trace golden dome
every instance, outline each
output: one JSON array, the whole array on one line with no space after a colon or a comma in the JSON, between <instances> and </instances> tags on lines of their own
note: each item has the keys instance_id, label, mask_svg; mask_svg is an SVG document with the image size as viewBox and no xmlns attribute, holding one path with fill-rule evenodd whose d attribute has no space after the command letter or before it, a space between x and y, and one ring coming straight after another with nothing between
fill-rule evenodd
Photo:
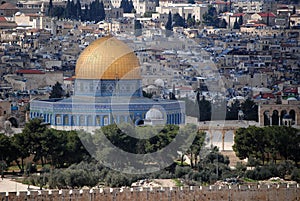
<instances>
[{"instance_id":1,"label":"golden dome","mask_svg":"<svg viewBox=\"0 0 300 201\"><path fill-rule=\"evenodd\" d=\"M107 36L99 39L90 44L80 55L77 61L76 66L75 75L77 79L141 79L140 72L140 68L139 61L133 50L124 43L117 39L111 36Z\"/></svg>"}]
</instances>

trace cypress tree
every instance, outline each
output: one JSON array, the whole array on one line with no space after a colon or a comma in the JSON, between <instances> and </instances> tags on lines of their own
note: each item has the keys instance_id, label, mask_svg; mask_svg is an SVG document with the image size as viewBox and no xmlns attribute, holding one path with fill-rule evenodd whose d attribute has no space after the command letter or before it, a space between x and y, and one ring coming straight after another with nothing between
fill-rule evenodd
<instances>
[{"instance_id":1,"label":"cypress tree","mask_svg":"<svg viewBox=\"0 0 300 201\"><path fill-rule=\"evenodd\" d=\"M238 21L239 25L243 25L243 16L242 15L240 16Z\"/></svg>"},{"instance_id":2,"label":"cypress tree","mask_svg":"<svg viewBox=\"0 0 300 201\"><path fill-rule=\"evenodd\" d=\"M82 16L81 5L80 0L77 0L75 7L76 7L76 19L80 20Z\"/></svg>"},{"instance_id":3,"label":"cypress tree","mask_svg":"<svg viewBox=\"0 0 300 201\"><path fill-rule=\"evenodd\" d=\"M52 0L50 0L49 3L48 11L46 12L48 12L48 16L52 17L53 15L53 4Z\"/></svg>"},{"instance_id":4,"label":"cypress tree","mask_svg":"<svg viewBox=\"0 0 300 201\"><path fill-rule=\"evenodd\" d=\"M166 35L167 37L171 35L172 35L172 29L173 31L172 22L172 16L171 12L169 12L168 19L168 20L165 26L166 31Z\"/></svg>"},{"instance_id":5,"label":"cypress tree","mask_svg":"<svg viewBox=\"0 0 300 201\"><path fill-rule=\"evenodd\" d=\"M142 34L142 25L139 20L135 20L134 23L135 32L135 36L141 36Z\"/></svg>"},{"instance_id":6,"label":"cypress tree","mask_svg":"<svg viewBox=\"0 0 300 201\"><path fill-rule=\"evenodd\" d=\"M100 2L99 13L100 17L99 18L100 21L105 19L105 14L104 5L103 1Z\"/></svg>"},{"instance_id":7,"label":"cypress tree","mask_svg":"<svg viewBox=\"0 0 300 201\"><path fill-rule=\"evenodd\" d=\"M237 20L237 17L236 20L234 23L233 29L240 29L240 26Z\"/></svg>"}]
</instances>

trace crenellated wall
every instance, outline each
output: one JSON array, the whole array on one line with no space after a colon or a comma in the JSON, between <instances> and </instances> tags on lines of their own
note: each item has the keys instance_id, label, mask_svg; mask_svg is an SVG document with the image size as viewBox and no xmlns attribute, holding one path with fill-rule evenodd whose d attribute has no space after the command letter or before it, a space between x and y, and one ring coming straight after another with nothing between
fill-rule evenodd
<instances>
[{"instance_id":1,"label":"crenellated wall","mask_svg":"<svg viewBox=\"0 0 300 201\"><path fill-rule=\"evenodd\" d=\"M127 188L123 189L117 188L112 188L84 190L49 190L7 193L0 193L0 201L22 201L26 200L51 201L63 200L74 201L97 201L101 200L126 201L168 201L172 200L189 201L206 201L210 200L227 201L233 200L246 201L252 201L256 200L263 201L271 200L278 201L284 200L293 201L300 200L300 188L299 184L295 185L280 184L276 185L255 185L215 186L196 187L196 186L187 187L153 188Z\"/></svg>"}]
</instances>

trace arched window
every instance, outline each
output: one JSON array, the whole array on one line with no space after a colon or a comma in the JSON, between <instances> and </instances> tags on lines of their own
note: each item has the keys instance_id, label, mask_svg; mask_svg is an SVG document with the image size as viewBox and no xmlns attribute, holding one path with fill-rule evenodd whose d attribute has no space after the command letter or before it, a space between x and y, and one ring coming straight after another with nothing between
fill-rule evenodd
<instances>
[{"instance_id":1,"label":"arched window","mask_svg":"<svg viewBox=\"0 0 300 201\"><path fill-rule=\"evenodd\" d=\"M79 118L79 125L81 126L85 125L85 116L81 115Z\"/></svg>"},{"instance_id":2,"label":"arched window","mask_svg":"<svg viewBox=\"0 0 300 201\"><path fill-rule=\"evenodd\" d=\"M100 126L101 124L101 119L99 115L97 115L95 121L97 126Z\"/></svg>"},{"instance_id":3,"label":"arched window","mask_svg":"<svg viewBox=\"0 0 300 201\"><path fill-rule=\"evenodd\" d=\"M285 125L283 122L283 118L287 113L287 111L286 110L282 110L280 114L280 117L281 125Z\"/></svg>"},{"instance_id":4,"label":"arched window","mask_svg":"<svg viewBox=\"0 0 300 201\"><path fill-rule=\"evenodd\" d=\"M72 115L71 120L71 125L74 126L77 124L77 119L75 115Z\"/></svg>"},{"instance_id":5,"label":"arched window","mask_svg":"<svg viewBox=\"0 0 300 201\"><path fill-rule=\"evenodd\" d=\"M87 118L87 124L88 126L92 126L93 124L92 116L89 115Z\"/></svg>"},{"instance_id":6,"label":"arched window","mask_svg":"<svg viewBox=\"0 0 300 201\"><path fill-rule=\"evenodd\" d=\"M296 122L296 114L295 110L290 110L289 114L292 120L291 124L292 122L292 125L295 125L296 124L295 120Z\"/></svg>"},{"instance_id":7,"label":"arched window","mask_svg":"<svg viewBox=\"0 0 300 201\"><path fill-rule=\"evenodd\" d=\"M109 117L108 116L104 116L104 118L103 116L104 126L109 125Z\"/></svg>"},{"instance_id":8,"label":"arched window","mask_svg":"<svg viewBox=\"0 0 300 201\"><path fill-rule=\"evenodd\" d=\"M68 115L64 115L64 120L63 124L65 125L69 125L69 116Z\"/></svg>"},{"instance_id":9,"label":"arched window","mask_svg":"<svg viewBox=\"0 0 300 201\"><path fill-rule=\"evenodd\" d=\"M274 110L272 114L272 125L279 125L279 112L276 110Z\"/></svg>"},{"instance_id":10,"label":"arched window","mask_svg":"<svg viewBox=\"0 0 300 201\"><path fill-rule=\"evenodd\" d=\"M56 116L55 120L56 118L56 125L58 125L62 123L61 120L61 115L56 115L55 118Z\"/></svg>"},{"instance_id":11,"label":"arched window","mask_svg":"<svg viewBox=\"0 0 300 201\"><path fill-rule=\"evenodd\" d=\"M265 111L264 114L264 126L266 126L270 125L270 117L269 119L270 112L269 111Z\"/></svg>"}]
</instances>

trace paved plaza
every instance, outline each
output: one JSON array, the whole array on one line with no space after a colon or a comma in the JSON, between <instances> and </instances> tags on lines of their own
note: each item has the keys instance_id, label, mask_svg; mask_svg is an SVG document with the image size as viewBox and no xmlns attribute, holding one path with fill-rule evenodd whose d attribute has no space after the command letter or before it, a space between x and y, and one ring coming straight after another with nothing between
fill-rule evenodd
<instances>
[{"instance_id":1,"label":"paved plaza","mask_svg":"<svg viewBox=\"0 0 300 201\"><path fill-rule=\"evenodd\" d=\"M14 179L10 178L5 178L3 179L4 180L0 179L0 192L10 192L27 191L29 186L29 190L37 190L40 188L35 186L30 185L30 186L14 181Z\"/></svg>"}]
</instances>

